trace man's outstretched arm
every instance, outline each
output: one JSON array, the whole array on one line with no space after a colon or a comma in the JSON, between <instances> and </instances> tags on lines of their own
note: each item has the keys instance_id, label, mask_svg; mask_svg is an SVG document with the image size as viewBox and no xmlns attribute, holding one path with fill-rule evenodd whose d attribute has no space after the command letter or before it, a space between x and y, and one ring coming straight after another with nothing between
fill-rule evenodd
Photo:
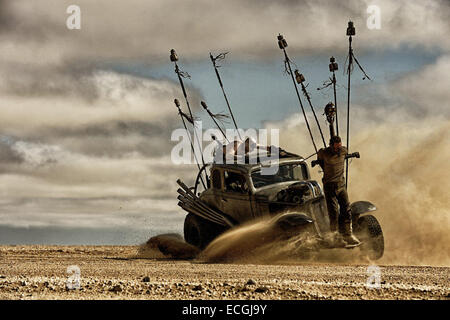
<instances>
[{"instance_id":1,"label":"man's outstretched arm","mask_svg":"<svg viewBox=\"0 0 450 320\"><path fill-rule=\"evenodd\" d=\"M346 159L351 158L360 158L360 156L359 152L353 152L355 153L348 154L347 153L345 157Z\"/></svg>"},{"instance_id":2,"label":"man's outstretched arm","mask_svg":"<svg viewBox=\"0 0 450 320\"><path fill-rule=\"evenodd\" d=\"M324 164L323 157L322 151L323 153L323 149L320 149L317 154L317 160L313 160L311 163L311 166L314 167L315 165L319 164L323 171Z\"/></svg>"}]
</instances>

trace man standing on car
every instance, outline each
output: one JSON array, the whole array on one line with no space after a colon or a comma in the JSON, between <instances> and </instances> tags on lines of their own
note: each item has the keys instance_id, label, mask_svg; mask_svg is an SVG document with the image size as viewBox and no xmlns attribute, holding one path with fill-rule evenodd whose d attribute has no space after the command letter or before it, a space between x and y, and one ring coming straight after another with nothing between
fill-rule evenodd
<instances>
[{"instance_id":1,"label":"man standing on car","mask_svg":"<svg viewBox=\"0 0 450 320\"><path fill-rule=\"evenodd\" d=\"M336 232L339 228L339 232L342 236L346 244L342 243L342 239L336 239L336 242L340 245L355 246L361 243L353 234L352 229L352 221L350 204L345 182L344 173L344 166L347 153L347 148L343 146L339 136L332 136L329 147L320 149L317 154L317 162L323 170L323 182L324 190L328 211L331 231Z\"/></svg>"}]
</instances>

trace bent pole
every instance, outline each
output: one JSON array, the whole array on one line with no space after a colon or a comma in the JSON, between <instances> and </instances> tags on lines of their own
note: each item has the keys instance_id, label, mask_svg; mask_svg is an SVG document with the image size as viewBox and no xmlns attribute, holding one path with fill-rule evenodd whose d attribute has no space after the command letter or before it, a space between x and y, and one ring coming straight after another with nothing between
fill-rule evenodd
<instances>
[{"instance_id":1,"label":"bent pole","mask_svg":"<svg viewBox=\"0 0 450 320\"><path fill-rule=\"evenodd\" d=\"M178 57L174 49L171 49L170 54L170 59L175 65L175 73L177 74L179 81L186 103L189 113L190 117L194 120L193 115L190 106L189 102L185 88L182 78L182 76L188 76L180 70L177 63L178 59ZM193 134L200 151L201 156L202 164L205 165L203 154L201 151L202 150L202 146L198 136L196 133L195 126L194 122L192 123L193 127ZM208 181L208 176L206 172L205 173L205 174Z\"/></svg>"},{"instance_id":2,"label":"bent pole","mask_svg":"<svg viewBox=\"0 0 450 320\"><path fill-rule=\"evenodd\" d=\"M351 87L350 89L351 83L351 73L350 66L352 62L352 57L351 50L352 52L351 44L352 38L350 35L349 40L349 56L348 77L348 86L347 107L347 130L346 134L347 138L347 148L349 151L350 145L350 97ZM346 187L348 187L348 159L346 159Z\"/></svg>"},{"instance_id":3,"label":"bent pole","mask_svg":"<svg viewBox=\"0 0 450 320\"><path fill-rule=\"evenodd\" d=\"M302 91L305 97L306 97L310 107L313 114L320 133L324 146L324 148L326 148L326 144L322 130L313 106L311 100L310 96L306 89L306 86L304 85L305 79L303 75L304 74L300 74L298 69L294 70L296 81L301 85Z\"/></svg>"},{"instance_id":4,"label":"bent pole","mask_svg":"<svg viewBox=\"0 0 450 320\"><path fill-rule=\"evenodd\" d=\"M352 38L353 35L355 35L355 29L352 21L349 21L348 24L347 32L347 36L349 36L349 51L348 56L349 58L347 70L348 78L348 85L347 108L347 150L351 149L350 148L350 100L351 94L350 96L351 90L351 75L353 59ZM346 160L346 188L348 188L348 157Z\"/></svg>"},{"instance_id":5,"label":"bent pole","mask_svg":"<svg viewBox=\"0 0 450 320\"><path fill-rule=\"evenodd\" d=\"M236 121L229 102L228 98L224 89L224 88L216 62L217 59L224 59L226 54L226 53L219 54L219 55L215 57L210 53L210 58L212 62L217 78L223 94L225 100L230 114L232 118L232 120L237 131L240 139L242 140Z\"/></svg>"},{"instance_id":6,"label":"bent pole","mask_svg":"<svg viewBox=\"0 0 450 320\"><path fill-rule=\"evenodd\" d=\"M287 53L285 49L288 46L286 41L280 33L277 38L278 38L278 43L279 47L283 50L285 58L285 64L286 64L288 68L288 72L291 76L295 89L302 112L312 141L312 143L316 152L318 151L317 147L315 143L309 123L304 109L298 89L295 81L289 59Z\"/></svg>"},{"instance_id":7,"label":"bent pole","mask_svg":"<svg viewBox=\"0 0 450 320\"><path fill-rule=\"evenodd\" d=\"M350 140L350 103L351 81L351 73L353 69L353 60L365 77L362 78L364 81L366 78L371 81L372 79L370 78L362 67L357 58L355 57L352 46L352 36L355 36L355 28L353 22L349 21L348 23L347 34L349 37L348 70L347 68L348 78L348 86L347 109L347 147L349 150ZM346 187L348 187L348 159L346 159Z\"/></svg>"},{"instance_id":8,"label":"bent pole","mask_svg":"<svg viewBox=\"0 0 450 320\"><path fill-rule=\"evenodd\" d=\"M220 127L215 118L215 116L208 108L207 104L203 101L201 101L201 105L205 110L211 118L215 124L218 129L219 129L223 136L227 141L229 144L230 142L227 137L222 128Z\"/></svg>"},{"instance_id":9,"label":"bent pole","mask_svg":"<svg viewBox=\"0 0 450 320\"><path fill-rule=\"evenodd\" d=\"M174 99L174 102L177 108L184 127L186 131L187 136L188 136L192 152L193 152L196 163L199 170L200 172L201 168L199 162L197 158L193 143L191 137L190 133L187 128L185 121L185 117L187 117L187 115L182 112L181 109L178 99ZM200 176L201 181L204 188L206 189L206 185L205 184L202 176ZM191 119L192 121L194 120L192 119Z\"/></svg>"}]
</instances>

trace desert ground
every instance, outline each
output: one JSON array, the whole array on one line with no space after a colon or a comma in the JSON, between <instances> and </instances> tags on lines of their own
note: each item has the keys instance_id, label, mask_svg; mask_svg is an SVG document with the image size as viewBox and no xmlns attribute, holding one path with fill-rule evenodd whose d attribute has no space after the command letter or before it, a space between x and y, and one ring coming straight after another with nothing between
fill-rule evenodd
<instances>
[{"instance_id":1,"label":"desert ground","mask_svg":"<svg viewBox=\"0 0 450 320\"><path fill-rule=\"evenodd\" d=\"M380 288L371 288L366 285L369 276L366 263L355 264L335 263L276 263L262 264L240 263L206 263L195 260L175 259L159 256L144 256L140 246L27 246L20 245L10 246L2 245L0 249L0 299L446 299L450 299L449 267L405 266L379 265L381 271ZM79 266L79 289L67 289L68 276L67 268L73 265Z\"/></svg>"}]
</instances>

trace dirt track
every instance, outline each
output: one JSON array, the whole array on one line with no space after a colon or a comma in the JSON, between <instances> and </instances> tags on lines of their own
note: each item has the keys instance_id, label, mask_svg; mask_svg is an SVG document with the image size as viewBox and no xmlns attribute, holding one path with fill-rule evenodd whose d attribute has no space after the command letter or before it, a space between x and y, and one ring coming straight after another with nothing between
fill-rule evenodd
<instances>
[{"instance_id":1,"label":"dirt track","mask_svg":"<svg viewBox=\"0 0 450 320\"><path fill-rule=\"evenodd\" d=\"M372 289L365 287L368 276L367 265L296 264L278 265L226 264L203 264L185 260L153 259L136 258L137 246L0 246L0 299L446 299L450 299L449 267L381 266L381 289ZM71 265L76 265L80 268L81 290L66 290L67 267Z\"/></svg>"}]
</instances>

